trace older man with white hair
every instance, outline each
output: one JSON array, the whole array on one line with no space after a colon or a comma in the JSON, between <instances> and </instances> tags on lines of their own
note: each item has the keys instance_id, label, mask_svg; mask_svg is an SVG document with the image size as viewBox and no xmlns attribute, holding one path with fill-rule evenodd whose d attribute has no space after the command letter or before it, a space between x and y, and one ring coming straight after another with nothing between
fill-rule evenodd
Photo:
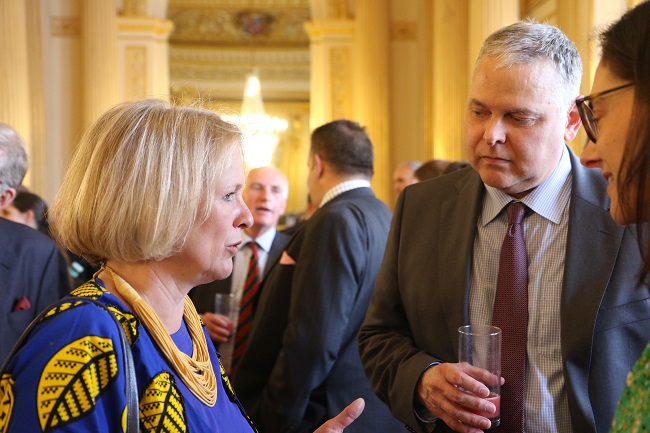
<instances>
[{"instance_id":1,"label":"older man with white hair","mask_svg":"<svg viewBox=\"0 0 650 433\"><path fill-rule=\"evenodd\" d=\"M190 292L190 296L202 317L211 338L218 346L222 364L228 373L233 373L239 356L246 347L247 336L254 313L254 307L258 296L257 290L267 264L273 261L279 254L289 239L289 235L276 231L279 218L285 211L288 194L288 180L284 174L272 167L260 167L251 170L248 175L246 185L243 192L243 199L253 215L254 224L243 231L243 240L241 248L234 258L233 272L228 278L196 287ZM215 297L217 293L230 294L234 305L230 318L215 312Z\"/></svg>"},{"instance_id":2,"label":"older man with white hair","mask_svg":"<svg viewBox=\"0 0 650 433\"><path fill-rule=\"evenodd\" d=\"M46 307L70 291L70 281L67 274L66 262L54 241L28 226L0 218L0 299L0 363L5 359L24 330L35 317ZM0 209L9 206L15 197L28 168L28 159L24 147L23 140L17 132L8 125L0 123Z\"/></svg>"}]
</instances>

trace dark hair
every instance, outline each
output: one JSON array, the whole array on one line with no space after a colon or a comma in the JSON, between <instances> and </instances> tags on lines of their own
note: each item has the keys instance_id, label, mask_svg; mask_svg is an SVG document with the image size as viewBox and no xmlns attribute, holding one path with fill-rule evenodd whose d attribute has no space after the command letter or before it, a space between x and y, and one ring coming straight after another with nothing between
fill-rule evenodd
<instances>
[{"instance_id":1,"label":"dark hair","mask_svg":"<svg viewBox=\"0 0 650 433\"><path fill-rule=\"evenodd\" d=\"M353 121L341 119L330 122L319 127L314 130L311 137L311 154L318 154L321 158L330 163L338 173L352 175L362 175L370 179L373 174L373 147L364 127Z\"/></svg>"},{"instance_id":2,"label":"dark hair","mask_svg":"<svg viewBox=\"0 0 650 433\"><path fill-rule=\"evenodd\" d=\"M414 176L418 181L422 181L434 178L439 176L443 174L449 165L450 161L434 159L425 162L416 170L414 172Z\"/></svg>"},{"instance_id":3,"label":"dark hair","mask_svg":"<svg viewBox=\"0 0 650 433\"><path fill-rule=\"evenodd\" d=\"M443 174L448 174L450 173L470 166L469 162L463 161L457 161L449 164L445 170Z\"/></svg>"},{"instance_id":4,"label":"dark hair","mask_svg":"<svg viewBox=\"0 0 650 433\"><path fill-rule=\"evenodd\" d=\"M45 201L37 195L26 191L19 191L11 203L15 207L23 214L29 210L33 211L38 231L50 236L49 229L49 224L47 218L48 207Z\"/></svg>"},{"instance_id":5,"label":"dark hair","mask_svg":"<svg viewBox=\"0 0 650 433\"><path fill-rule=\"evenodd\" d=\"M632 216L630 210L636 206L635 220L639 223L649 218L650 196L650 35L650 1L644 1L628 12L617 22L607 28L600 36L599 41L602 48L601 63L621 79L634 83L634 103L628 131L627 141L619 173L618 193L620 198L621 208L626 218ZM638 224L638 239L644 261L641 278L650 275L650 247L647 230Z\"/></svg>"}]
</instances>

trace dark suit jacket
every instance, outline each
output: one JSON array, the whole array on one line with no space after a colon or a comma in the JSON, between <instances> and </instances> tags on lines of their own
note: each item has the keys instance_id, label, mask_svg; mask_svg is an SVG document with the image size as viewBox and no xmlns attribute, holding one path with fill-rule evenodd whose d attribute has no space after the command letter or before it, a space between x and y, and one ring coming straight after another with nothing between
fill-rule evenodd
<instances>
[{"instance_id":1,"label":"dark suit jacket","mask_svg":"<svg viewBox=\"0 0 650 433\"><path fill-rule=\"evenodd\" d=\"M207 312L214 312L215 308L215 293L231 293L232 274L225 279L218 280L195 287L190 291L189 295L193 302L199 314ZM271 265L279 255L291 236L278 231L275 236L271 245L263 275L266 275Z\"/></svg>"},{"instance_id":2,"label":"dark suit jacket","mask_svg":"<svg viewBox=\"0 0 650 433\"><path fill-rule=\"evenodd\" d=\"M32 320L46 307L70 291L70 280L68 276L66 262L55 242L36 230L24 225L0 218L0 364L4 361L13 346ZM17 302L24 296L31 306L25 310L15 311Z\"/></svg>"},{"instance_id":3,"label":"dark suit jacket","mask_svg":"<svg viewBox=\"0 0 650 433\"><path fill-rule=\"evenodd\" d=\"M378 395L391 406L393 414L413 428L425 430L414 417L413 400L417 382L424 369L434 361L457 362L458 340L457 327L469 323L468 298L473 247L484 188L478 174L471 168L407 188L398 200L384 258L366 320L360 332L360 347L366 371ZM573 431L583 433L594 432L603 433L609 430L616 403L624 387L626 375L650 338L650 295L647 287L636 287L640 262L638 247L630 231L615 224L609 214L604 181L599 170L583 168L572 152L572 186L564 281L561 303L561 342L565 381ZM440 421L436 431L448 431Z\"/></svg>"},{"instance_id":4,"label":"dark suit jacket","mask_svg":"<svg viewBox=\"0 0 650 433\"><path fill-rule=\"evenodd\" d=\"M248 345L233 379L236 392L257 426L262 432L311 432L320 424L337 414L357 397L365 397L366 407L360 418L346 429L346 433L404 431L403 425L393 418L387 408L374 394L363 371L358 351L357 334L365 315L383 253L391 219L390 211L377 199L369 188L359 188L341 194L318 210L291 239L285 251L296 263L292 265L283 259L276 262L264 281Z\"/></svg>"}]
</instances>

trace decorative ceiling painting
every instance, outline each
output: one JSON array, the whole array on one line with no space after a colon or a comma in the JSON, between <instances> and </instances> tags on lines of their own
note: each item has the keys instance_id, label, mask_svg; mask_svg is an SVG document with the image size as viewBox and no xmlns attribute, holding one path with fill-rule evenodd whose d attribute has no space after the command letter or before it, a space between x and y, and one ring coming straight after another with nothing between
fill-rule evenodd
<instances>
[{"instance_id":1,"label":"decorative ceiling painting","mask_svg":"<svg viewBox=\"0 0 650 433\"><path fill-rule=\"evenodd\" d=\"M172 96L176 98L200 97L206 99L233 100L241 99L246 74L257 67L260 79L264 86L264 99L306 101L309 97L309 39L304 29L304 23L310 19L309 0L169 0L167 17L174 22L174 30L170 38L170 76L172 84Z\"/></svg>"}]
</instances>

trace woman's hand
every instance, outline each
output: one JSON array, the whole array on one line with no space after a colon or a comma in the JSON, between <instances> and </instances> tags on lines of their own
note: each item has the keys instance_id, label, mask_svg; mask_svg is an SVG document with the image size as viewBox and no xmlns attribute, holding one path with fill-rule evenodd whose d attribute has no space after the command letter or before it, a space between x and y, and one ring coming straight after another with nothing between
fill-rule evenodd
<instances>
[{"instance_id":1,"label":"woman's hand","mask_svg":"<svg viewBox=\"0 0 650 433\"><path fill-rule=\"evenodd\" d=\"M361 415L365 406L365 402L362 398L358 398L345 408L342 412L319 427L314 433L340 433Z\"/></svg>"}]
</instances>

